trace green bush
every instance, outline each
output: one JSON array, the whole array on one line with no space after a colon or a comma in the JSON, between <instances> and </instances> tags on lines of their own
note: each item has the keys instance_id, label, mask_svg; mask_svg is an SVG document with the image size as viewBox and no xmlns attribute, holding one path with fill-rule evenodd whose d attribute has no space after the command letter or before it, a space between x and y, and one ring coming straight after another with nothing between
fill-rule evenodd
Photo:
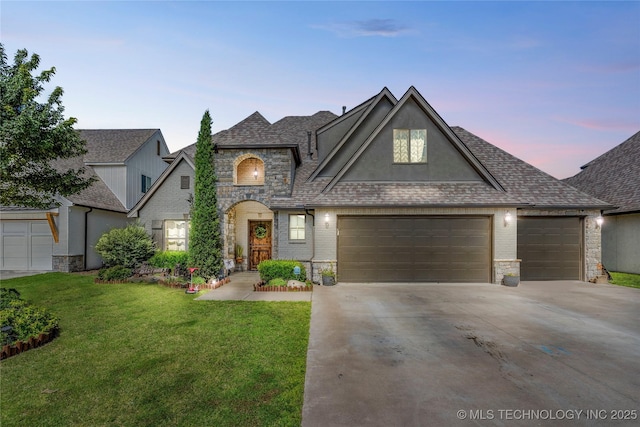
<instances>
[{"instance_id":1,"label":"green bush","mask_svg":"<svg viewBox=\"0 0 640 427\"><path fill-rule=\"evenodd\" d=\"M106 281L120 281L128 279L132 276L132 269L122 266L112 266L114 267L105 268L101 269L98 273L98 279Z\"/></svg>"},{"instance_id":2,"label":"green bush","mask_svg":"<svg viewBox=\"0 0 640 427\"><path fill-rule=\"evenodd\" d=\"M186 267L188 262L188 252L184 251L162 251L158 252L154 255L148 261L151 266L158 268L163 268L174 269L177 263L181 265L181 266Z\"/></svg>"},{"instance_id":3,"label":"green bush","mask_svg":"<svg viewBox=\"0 0 640 427\"><path fill-rule=\"evenodd\" d=\"M264 260L258 266L258 270L261 278L265 283L269 283L273 279L280 278L286 281L291 280L295 280L306 281L306 270L301 262L293 260ZM298 276L294 275L294 267L300 267L300 275Z\"/></svg>"},{"instance_id":4,"label":"green bush","mask_svg":"<svg viewBox=\"0 0 640 427\"><path fill-rule=\"evenodd\" d=\"M0 288L0 310L7 309L10 305L11 301L20 300L20 292L15 289Z\"/></svg>"},{"instance_id":5,"label":"green bush","mask_svg":"<svg viewBox=\"0 0 640 427\"><path fill-rule=\"evenodd\" d=\"M0 310L0 325L6 330L0 331L0 338L2 345L11 344L19 340L26 341L33 336L37 336L42 333L47 333L58 327L58 319L54 316L46 309L34 306L21 299L12 299L6 307Z\"/></svg>"},{"instance_id":6,"label":"green bush","mask_svg":"<svg viewBox=\"0 0 640 427\"><path fill-rule=\"evenodd\" d=\"M281 278L275 278L271 280L268 283L269 286L285 286L287 285L287 281Z\"/></svg>"},{"instance_id":7,"label":"green bush","mask_svg":"<svg viewBox=\"0 0 640 427\"><path fill-rule=\"evenodd\" d=\"M109 267L120 265L130 268L134 268L151 257L155 254L155 247L150 235L146 233L146 229L138 224L131 224L124 228L115 228L102 235L95 246L96 251L101 255L106 266Z\"/></svg>"}]
</instances>

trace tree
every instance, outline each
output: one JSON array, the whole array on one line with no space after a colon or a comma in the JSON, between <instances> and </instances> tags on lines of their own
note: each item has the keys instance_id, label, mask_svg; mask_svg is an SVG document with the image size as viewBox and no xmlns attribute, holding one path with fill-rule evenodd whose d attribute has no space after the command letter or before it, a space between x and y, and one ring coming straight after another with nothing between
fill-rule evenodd
<instances>
[{"instance_id":1,"label":"tree","mask_svg":"<svg viewBox=\"0 0 640 427\"><path fill-rule=\"evenodd\" d=\"M44 84L50 81L55 72L55 68L43 71L35 77L32 73L39 67L40 59L36 53L29 57L27 49L18 50L12 65L8 63L4 47L0 43L0 205L29 207L45 209L58 204L55 199L55 195L69 196L85 189L94 181L85 176L85 168L62 168L60 164L54 164L60 159L67 159L86 154L85 143L72 126L78 121L73 117L65 119L63 115L64 110L61 99L63 92L62 88L56 86L44 103L37 102L44 90Z\"/></svg>"},{"instance_id":2,"label":"tree","mask_svg":"<svg viewBox=\"0 0 640 427\"><path fill-rule=\"evenodd\" d=\"M203 116L196 145L194 199L191 215L191 224L189 244L189 266L199 268L198 274L206 279L217 276L223 267L222 246L220 223L217 202L217 179L215 171L213 147L211 137L211 128L212 122L208 109Z\"/></svg>"}]
</instances>

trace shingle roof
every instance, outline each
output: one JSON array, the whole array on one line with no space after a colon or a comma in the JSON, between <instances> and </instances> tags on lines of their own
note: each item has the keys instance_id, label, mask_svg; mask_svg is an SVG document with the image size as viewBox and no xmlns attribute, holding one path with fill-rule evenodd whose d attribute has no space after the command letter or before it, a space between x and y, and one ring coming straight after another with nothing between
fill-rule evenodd
<instances>
[{"instance_id":1,"label":"shingle roof","mask_svg":"<svg viewBox=\"0 0 640 427\"><path fill-rule=\"evenodd\" d=\"M78 130L82 139L86 140L87 153L84 158L86 163L123 163L151 137L159 129L102 129L98 130Z\"/></svg>"},{"instance_id":2,"label":"shingle roof","mask_svg":"<svg viewBox=\"0 0 640 427\"><path fill-rule=\"evenodd\" d=\"M583 166L582 171L572 177L566 179L563 181L618 208L609 210L605 213L623 213L640 211L640 131L620 144Z\"/></svg>"},{"instance_id":3,"label":"shingle roof","mask_svg":"<svg viewBox=\"0 0 640 427\"><path fill-rule=\"evenodd\" d=\"M308 164L298 169L293 191L291 197L274 198L273 205L280 208L299 208L303 206L344 206L395 207L400 206L415 207L438 206L496 206L505 205L519 207L607 208L608 204L582 192L515 157L460 127L452 127L453 131L502 186L505 191L501 191L484 182L454 183L390 183L338 182L330 191L322 192L332 178L319 178L306 182L313 171L314 164Z\"/></svg>"},{"instance_id":4,"label":"shingle roof","mask_svg":"<svg viewBox=\"0 0 640 427\"><path fill-rule=\"evenodd\" d=\"M218 132L212 136L212 143L222 147L226 146L259 145L276 145L298 146L303 159L307 157L307 131L312 131L312 149L315 153L315 130L329 121L334 119L336 115L328 111L320 111L311 116L288 116L276 122L271 124L257 111L229 129ZM192 144L171 154L165 159L175 159L182 150L191 157L195 157L196 144Z\"/></svg>"},{"instance_id":5,"label":"shingle roof","mask_svg":"<svg viewBox=\"0 0 640 427\"><path fill-rule=\"evenodd\" d=\"M56 168L60 170L79 169L84 167L85 171L84 177L93 177L94 181L91 186L77 194L65 197L68 200L77 205L119 212L127 212L127 210L121 202L102 180L97 175L91 166L86 166L82 158L78 156L70 159L56 160Z\"/></svg>"},{"instance_id":6,"label":"shingle roof","mask_svg":"<svg viewBox=\"0 0 640 427\"><path fill-rule=\"evenodd\" d=\"M503 186L506 192L516 197L523 203L527 203L537 207L571 207L594 208L607 208L608 204L574 188L531 165L504 151L460 127L452 127L455 133Z\"/></svg>"}]
</instances>

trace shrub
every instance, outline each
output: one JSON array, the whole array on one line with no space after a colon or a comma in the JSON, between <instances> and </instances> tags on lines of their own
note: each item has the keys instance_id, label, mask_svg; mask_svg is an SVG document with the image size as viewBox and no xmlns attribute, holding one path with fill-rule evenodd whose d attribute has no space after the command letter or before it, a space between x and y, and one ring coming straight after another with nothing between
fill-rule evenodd
<instances>
[{"instance_id":1,"label":"shrub","mask_svg":"<svg viewBox=\"0 0 640 427\"><path fill-rule=\"evenodd\" d=\"M206 280L202 277L194 276L192 279L191 283L194 285L199 286L204 285L206 284Z\"/></svg>"},{"instance_id":2,"label":"shrub","mask_svg":"<svg viewBox=\"0 0 640 427\"><path fill-rule=\"evenodd\" d=\"M15 289L0 288L0 310L7 309L10 305L11 301L20 300L20 292Z\"/></svg>"},{"instance_id":3,"label":"shrub","mask_svg":"<svg viewBox=\"0 0 640 427\"><path fill-rule=\"evenodd\" d=\"M0 325L4 328L0 333L0 338L2 345L11 344L19 340L26 341L33 336L37 336L42 333L47 333L58 327L58 319L54 316L46 309L34 306L21 299L12 299L8 305L0 311Z\"/></svg>"},{"instance_id":4,"label":"shrub","mask_svg":"<svg viewBox=\"0 0 640 427\"><path fill-rule=\"evenodd\" d=\"M98 279L106 281L120 281L128 279L132 276L132 269L122 266L112 266L114 267L105 268L101 269L98 273Z\"/></svg>"},{"instance_id":5,"label":"shrub","mask_svg":"<svg viewBox=\"0 0 640 427\"><path fill-rule=\"evenodd\" d=\"M265 283L269 283L272 279L279 278L286 280L284 281L293 280L306 281L306 270L301 262L293 260L265 260L258 265L258 269L261 278ZM298 276L294 275L294 267L300 267L300 275Z\"/></svg>"},{"instance_id":6,"label":"shrub","mask_svg":"<svg viewBox=\"0 0 640 427\"><path fill-rule=\"evenodd\" d=\"M96 251L101 255L106 266L109 267L120 265L130 268L134 268L138 265L152 257L155 252L154 243L143 227L138 224L131 224L124 228L115 228L102 235L95 246Z\"/></svg>"},{"instance_id":7,"label":"shrub","mask_svg":"<svg viewBox=\"0 0 640 427\"><path fill-rule=\"evenodd\" d=\"M149 259L149 264L154 267L159 268L163 268L174 269L177 263L181 265L181 266L186 267L188 262L188 252L184 251L161 251L163 252L158 252Z\"/></svg>"},{"instance_id":8,"label":"shrub","mask_svg":"<svg viewBox=\"0 0 640 427\"><path fill-rule=\"evenodd\" d=\"M269 286L285 286L287 285L287 281L281 278L275 278L271 280L268 283Z\"/></svg>"}]
</instances>

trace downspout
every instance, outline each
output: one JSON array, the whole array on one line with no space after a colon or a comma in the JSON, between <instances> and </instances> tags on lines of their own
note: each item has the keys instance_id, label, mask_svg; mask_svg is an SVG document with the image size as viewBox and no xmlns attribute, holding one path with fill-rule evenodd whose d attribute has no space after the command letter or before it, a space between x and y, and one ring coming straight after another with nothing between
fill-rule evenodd
<instances>
[{"instance_id":1,"label":"downspout","mask_svg":"<svg viewBox=\"0 0 640 427\"><path fill-rule=\"evenodd\" d=\"M313 260L315 257L315 215L311 214L309 210L305 208L305 213L310 216L312 217L312 255L310 261L311 277L312 282L313 280Z\"/></svg>"},{"instance_id":2,"label":"downspout","mask_svg":"<svg viewBox=\"0 0 640 427\"><path fill-rule=\"evenodd\" d=\"M83 270L85 271L87 270L87 266L88 244L88 214L94 210L91 206L88 211L85 211L84 226L84 247L83 266Z\"/></svg>"}]
</instances>

